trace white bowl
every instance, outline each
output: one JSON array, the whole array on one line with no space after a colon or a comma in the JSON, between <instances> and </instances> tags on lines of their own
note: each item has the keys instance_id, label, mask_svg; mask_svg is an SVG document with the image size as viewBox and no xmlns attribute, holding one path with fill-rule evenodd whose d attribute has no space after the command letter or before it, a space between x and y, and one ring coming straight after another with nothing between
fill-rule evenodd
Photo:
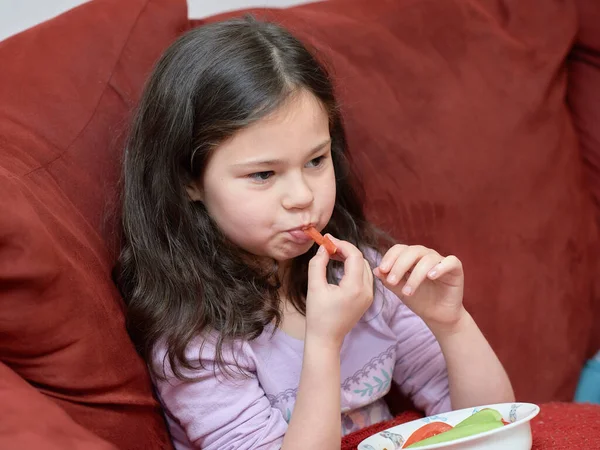
<instances>
[{"instance_id":1,"label":"white bowl","mask_svg":"<svg viewBox=\"0 0 600 450\"><path fill-rule=\"evenodd\" d=\"M397 450L401 448L405 441L414 431L424 425L433 421L445 422L453 426L480 410L486 408L492 408L498 411L509 424L503 427L471 436L443 443L420 447L420 450L431 450L435 449L456 450L531 450L532 440L530 421L539 413L540 409L538 405L527 403L503 403L476 407L453 411L413 421L393 427L373 435L361 442L358 446L358 450Z\"/></svg>"}]
</instances>

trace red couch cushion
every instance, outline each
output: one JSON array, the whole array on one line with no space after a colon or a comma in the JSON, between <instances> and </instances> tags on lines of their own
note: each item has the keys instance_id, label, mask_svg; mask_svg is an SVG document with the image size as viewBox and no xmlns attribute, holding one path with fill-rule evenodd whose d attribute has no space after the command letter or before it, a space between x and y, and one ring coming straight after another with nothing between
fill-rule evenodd
<instances>
[{"instance_id":1,"label":"red couch cushion","mask_svg":"<svg viewBox=\"0 0 600 450\"><path fill-rule=\"evenodd\" d=\"M0 360L35 388L42 394L62 408L75 421L120 448L160 449L170 447L167 431L144 364L135 351L125 330L122 301L109 276L115 259L114 246L109 245L116 222L112 216L123 136L130 111L156 58L188 24L185 0L99 0L79 6L63 15L0 43L0 208ZM10 411L13 423L33 421L25 409ZM62 419L49 408L47 417L34 419L49 422L48 426L59 426ZM39 445L26 448L47 448Z\"/></svg>"},{"instance_id":2,"label":"red couch cushion","mask_svg":"<svg viewBox=\"0 0 600 450\"><path fill-rule=\"evenodd\" d=\"M576 0L578 12L579 26L574 47L571 52L569 60L569 80L568 99L575 126L578 132L582 155L585 165L587 180L595 201L597 218L600 224L600 64L600 3L596 0ZM596 326L588 354L592 355L600 349L600 326ZM595 307L593 317L600 317L600 277L597 277L597 290Z\"/></svg>"},{"instance_id":3,"label":"red couch cushion","mask_svg":"<svg viewBox=\"0 0 600 450\"><path fill-rule=\"evenodd\" d=\"M600 6L596 0L576 0L578 12L578 30L574 47L570 54L569 67L569 81L568 99L573 115L575 125L578 131L582 154L585 162L588 179L597 205L598 218L600 221L600 128L597 123L600 115Z\"/></svg>"},{"instance_id":4,"label":"red couch cushion","mask_svg":"<svg viewBox=\"0 0 600 450\"><path fill-rule=\"evenodd\" d=\"M591 313L593 266L597 228L593 218L593 206L583 178L576 138L565 102L566 80L565 59L577 30L576 12L571 2L514 2L407 0L351 0L310 4L284 10L253 10L257 16L283 23L318 49L332 65L345 116L351 155L366 186L369 217L402 241L427 245L462 258L466 271L466 303L508 370L520 401L571 400L594 324L598 326ZM218 21L232 14L209 19Z\"/></svg>"},{"instance_id":5,"label":"red couch cushion","mask_svg":"<svg viewBox=\"0 0 600 450\"><path fill-rule=\"evenodd\" d=\"M33 387L3 364L0 363L0 403L3 411L0 422L0 448L5 449L80 450L118 450L116 448L76 423L64 410L53 401L42 395Z\"/></svg>"}]
</instances>

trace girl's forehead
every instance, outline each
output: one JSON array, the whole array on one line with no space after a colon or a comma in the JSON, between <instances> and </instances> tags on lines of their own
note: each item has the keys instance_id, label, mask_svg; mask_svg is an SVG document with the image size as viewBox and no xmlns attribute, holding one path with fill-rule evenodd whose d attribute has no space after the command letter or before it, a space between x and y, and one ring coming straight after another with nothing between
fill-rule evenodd
<instances>
[{"instance_id":1,"label":"girl's forehead","mask_svg":"<svg viewBox=\"0 0 600 450\"><path fill-rule=\"evenodd\" d=\"M329 139L329 117L323 105L311 94L305 91L300 91L293 95L279 108L268 116L235 133L232 137L221 145L218 152L222 158L235 162L247 159L264 158L277 159L297 157L301 154L308 152Z\"/></svg>"}]
</instances>

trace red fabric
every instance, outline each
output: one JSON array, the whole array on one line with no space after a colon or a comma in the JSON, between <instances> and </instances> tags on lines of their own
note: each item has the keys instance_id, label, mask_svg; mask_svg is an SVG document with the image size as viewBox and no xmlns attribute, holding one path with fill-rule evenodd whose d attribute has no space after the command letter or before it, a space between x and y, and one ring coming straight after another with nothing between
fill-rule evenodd
<instances>
[{"instance_id":1,"label":"red fabric","mask_svg":"<svg viewBox=\"0 0 600 450\"><path fill-rule=\"evenodd\" d=\"M24 380L0 362L0 402L3 412L0 422L0 448L5 449L80 450L118 450L116 448L76 423L66 412L55 403L38 392Z\"/></svg>"},{"instance_id":2,"label":"red fabric","mask_svg":"<svg viewBox=\"0 0 600 450\"><path fill-rule=\"evenodd\" d=\"M595 201L597 218L600 224L600 64L600 3L596 0L576 0L578 10L579 28L574 47L569 56L569 79L568 100L570 105L575 126L578 132L582 157L584 161L587 179L590 188ZM596 326L589 350L589 356L600 350L600 326ZM600 276L597 280L597 289L593 317L600 317Z\"/></svg>"},{"instance_id":3,"label":"red fabric","mask_svg":"<svg viewBox=\"0 0 600 450\"><path fill-rule=\"evenodd\" d=\"M578 131L582 154L585 162L588 179L597 205L598 218L600 221L600 128L597 123L600 115L600 4L597 0L576 0L578 15L579 26L574 48L570 54L569 69L570 82L568 93L568 100L571 107L575 125Z\"/></svg>"},{"instance_id":4,"label":"red fabric","mask_svg":"<svg viewBox=\"0 0 600 450\"><path fill-rule=\"evenodd\" d=\"M1 448L54 449L59 441L50 440L57 429L71 430L92 443L93 439L68 422L68 418L122 449L162 449L171 447L160 408L154 397L146 366L134 349L124 327L123 303L109 276L115 255L108 238L116 223L112 214L124 127L146 77L159 54L188 24L185 0L96 0L0 43L0 212L0 360L39 391L20 389L24 383L12 376L15 385L5 390L0 422L15 424L1 429L0 442L8 443L21 438L20 431L30 426L29 446L5 445ZM4 405L31 401L31 408L13 409ZM39 405L36 416L30 413Z\"/></svg>"},{"instance_id":5,"label":"red fabric","mask_svg":"<svg viewBox=\"0 0 600 450\"><path fill-rule=\"evenodd\" d=\"M531 450L560 450L583 449L588 450L600 448L600 406L596 405L584 404L549 403L541 405L541 412L532 422L533 445ZM374 425L351 434L343 438L341 450L356 450L358 444L371 435L397 425L423 417L415 412L406 412L389 421Z\"/></svg>"},{"instance_id":6,"label":"red fabric","mask_svg":"<svg viewBox=\"0 0 600 450\"><path fill-rule=\"evenodd\" d=\"M465 302L507 368L520 401L571 400L586 355L593 327L600 327L592 313L593 285L596 275L598 225L594 221L594 207L585 181L576 137L566 104L566 58L577 31L577 14L573 2L525 0L516 2L407 0L351 0L304 5L284 10L252 10L257 16L282 23L315 47L333 69L345 117L351 154L367 190L369 218L404 242L423 244L462 258L466 272ZM194 22L192 26L241 14L237 12Z\"/></svg>"}]
</instances>

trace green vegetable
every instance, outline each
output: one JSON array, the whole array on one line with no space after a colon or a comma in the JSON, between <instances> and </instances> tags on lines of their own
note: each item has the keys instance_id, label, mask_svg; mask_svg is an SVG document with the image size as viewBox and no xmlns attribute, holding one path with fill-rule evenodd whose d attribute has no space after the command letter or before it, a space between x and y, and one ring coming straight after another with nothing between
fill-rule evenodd
<instances>
[{"instance_id":1,"label":"green vegetable","mask_svg":"<svg viewBox=\"0 0 600 450\"><path fill-rule=\"evenodd\" d=\"M437 444L454 440L470 436L505 426L501 421L489 421L482 423L476 423L459 426L458 425L451 430L413 444L408 447L409 449L423 447L429 445Z\"/></svg>"},{"instance_id":2,"label":"green vegetable","mask_svg":"<svg viewBox=\"0 0 600 450\"><path fill-rule=\"evenodd\" d=\"M484 409L472 415L466 419L456 425L455 428L462 427L467 425L484 423L491 422L501 422L502 416L499 412L493 409Z\"/></svg>"}]
</instances>

